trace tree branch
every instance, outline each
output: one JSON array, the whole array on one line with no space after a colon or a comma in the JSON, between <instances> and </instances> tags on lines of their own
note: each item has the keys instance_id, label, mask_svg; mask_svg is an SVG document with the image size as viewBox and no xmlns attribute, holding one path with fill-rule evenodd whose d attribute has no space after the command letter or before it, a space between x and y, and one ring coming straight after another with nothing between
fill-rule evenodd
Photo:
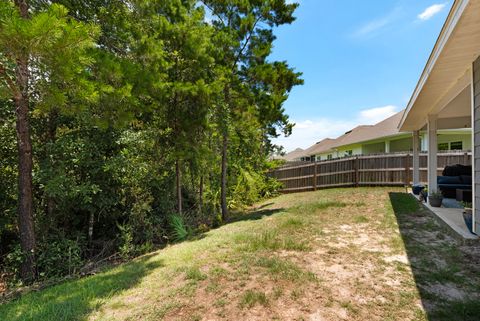
<instances>
[{"instance_id":1,"label":"tree branch","mask_svg":"<svg viewBox=\"0 0 480 321\"><path fill-rule=\"evenodd\" d=\"M220 15L215 13L213 9L209 5L204 2L206 1L201 1L205 7L209 9L211 13L219 19L222 23L223 24L225 25L225 23L223 19Z\"/></svg>"},{"instance_id":2,"label":"tree branch","mask_svg":"<svg viewBox=\"0 0 480 321\"><path fill-rule=\"evenodd\" d=\"M255 29L261 18L262 17L258 17L248 35L245 41L245 42L238 53L237 57L236 57L232 66L232 72L234 72L235 68L238 63L243 52L246 48L248 44L249 44L255 30Z\"/></svg>"}]
</instances>

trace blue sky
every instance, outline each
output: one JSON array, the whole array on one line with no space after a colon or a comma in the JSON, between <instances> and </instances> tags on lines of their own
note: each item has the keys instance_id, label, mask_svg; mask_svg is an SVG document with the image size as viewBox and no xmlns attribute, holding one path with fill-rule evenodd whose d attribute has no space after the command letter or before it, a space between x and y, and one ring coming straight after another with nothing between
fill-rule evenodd
<instances>
[{"instance_id":1,"label":"blue sky","mask_svg":"<svg viewBox=\"0 0 480 321\"><path fill-rule=\"evenodd\" d=\"M296 124L293 135L287 138L279 138L275 142L284 146L288 152L298 147L305 148L326 137L334 138L359 124L373 124L404 108L408 102L452 4L453 0L443 2L436 0L372 0L368 1L348 0L343 1L317 0L299 0L300 6L296 13L297 20L291 25L283 26L276 30L277 39L272 57L276 60L286 60L291 66L304 73L305 85L294 89L285 106L287 113Z\"/></svg>"}]
</instances>

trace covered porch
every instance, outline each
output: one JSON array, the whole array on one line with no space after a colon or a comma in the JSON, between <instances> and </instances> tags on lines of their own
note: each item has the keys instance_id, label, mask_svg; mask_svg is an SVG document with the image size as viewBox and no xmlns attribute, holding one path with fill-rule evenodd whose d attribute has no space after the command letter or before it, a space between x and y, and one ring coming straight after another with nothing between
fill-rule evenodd
<instances>
[{"instance_id":1,"label":"covered porch","mask_svg":"<svg viewBox=\"0 0 480 321\"><path fill-rule=\"evenodd\" d=\"M456 193L470 193L472 197L472 231L480 235L480 57L480 1L457 0L454 4L400 123L399 130L412 132L413 146L413 184L420 184L420 131L426 131L428 143L428 173L427 177L429 194L444 192L446 188L441 181L439 189L437 156L438 150L438 131L445 129L470 129L472 133L472 169L467 173L463 173L459 179L460 185L450 184ZM445 207L439 208L434 208L429 205L430 209L450 225L464 230L466 226L462 226L463 214L459 210Z\"/></svg>"}]
</instances>

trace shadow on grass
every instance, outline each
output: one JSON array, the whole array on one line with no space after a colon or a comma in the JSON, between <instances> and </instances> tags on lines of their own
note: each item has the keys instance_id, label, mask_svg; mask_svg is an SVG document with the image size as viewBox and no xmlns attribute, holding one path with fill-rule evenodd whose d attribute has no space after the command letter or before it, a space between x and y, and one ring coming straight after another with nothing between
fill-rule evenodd
<instances>
[{"instance_id":1,"label":"shadow on grass","mask_svg":"<svg viewBox=\"0 0 480 321\"><path fill-rule=\"evenodd\" d=\"M63 320L84 320L88 318L88 314L100 307L105 300L135 286L147 275L154 269L162 266L161 261L150 261L154 254L150 254L139 258L131 262L93 276L77 280L64 283L41 291L27 294L16 300L1 306L0 307L0 320L17 321L35 321L46 320L50 321Z\"/></svg>"},{"instance_id":2,"label":"shadow on grass","mask_svg":"<svg viewBox=\"0 0 480 321\"><path fill-rule=\"evenodd\" d=\"M428 319L432 321L443 320L448 321L452 320L467 321L480 320L480 302L475 295L469 297L470 293L466 290L467 296L463 299L454 299L448 300L441 296L452 287L454 292L458 289L472 289L471 282L475 282L480 274L480 266L472 265L468 258L459 249L456 243L443 240L442 233L436 235L431 232L438 232L441 228L433 222L432 214L420 206L418 202L409 194L391 192L389 196L405 247L419 294ZM439 289L436 294L425 290L425 286L433 286ZM439 259L446 262L445 267L437 267ZM478 292L478 286L473 288Z\"/></svg>"},{"instance_id":3,"label":"shadow on grass","mask_svg":"<svg viewBox=\"0 0 480 321\"><path fill-rule=\"evenodd\" d=\"M284 211L283 207L276 209L259 209L249 212L241 214L238 214L233 216L226 221L225 224L229 224L242 221L253 221L262 219L262 218L270 216L278 213Z\"/></svg>"}]
</instances>

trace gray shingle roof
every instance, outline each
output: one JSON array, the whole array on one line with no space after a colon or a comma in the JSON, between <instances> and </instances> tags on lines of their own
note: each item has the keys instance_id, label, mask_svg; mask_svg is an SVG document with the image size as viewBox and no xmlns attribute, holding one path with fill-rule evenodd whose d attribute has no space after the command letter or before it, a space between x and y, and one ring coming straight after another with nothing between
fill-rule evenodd
<instances>
[{"instance_id":1,"label":"gray shingle roof","mask_svg":"<svg viewBox=\"0 0 480 321\"><path fill-rule=\"evenodd\" d=\"M398 126L403 114L403 110L396 114L374 125L362 125L358 126L335 139L327 138L306 149L301 155L297 155L297 157L316 155L331 151L335 148L364 142L368 141L396 135L400 133Z\"/></svg>"},{"instance_id":2,"label":"gray shingle roof","mask_svg":"<svg viewBox=\"0 0 480 321\"><path fill-rule=\"evenodd\" d=\"M398 113L374 125L364 126L359 126L350 131L336 139L332 147L334 148L337 147L355 144L385 137L393 136L399 134L398 125L403 115L403 111Z\"/></svg>"},{"instance_id":3,"label":"gray shingle roof","mask_svg":"<svg viewBox=\"0 0 480 321\"><path fill-rule=\"evenodd\" d=\"M280 159L283 159L287 161L293 161L298 158L302 157L304 153L304 151L302 148L298 148L293 151L288 153Z\"/></svg>"}]
</instances>

